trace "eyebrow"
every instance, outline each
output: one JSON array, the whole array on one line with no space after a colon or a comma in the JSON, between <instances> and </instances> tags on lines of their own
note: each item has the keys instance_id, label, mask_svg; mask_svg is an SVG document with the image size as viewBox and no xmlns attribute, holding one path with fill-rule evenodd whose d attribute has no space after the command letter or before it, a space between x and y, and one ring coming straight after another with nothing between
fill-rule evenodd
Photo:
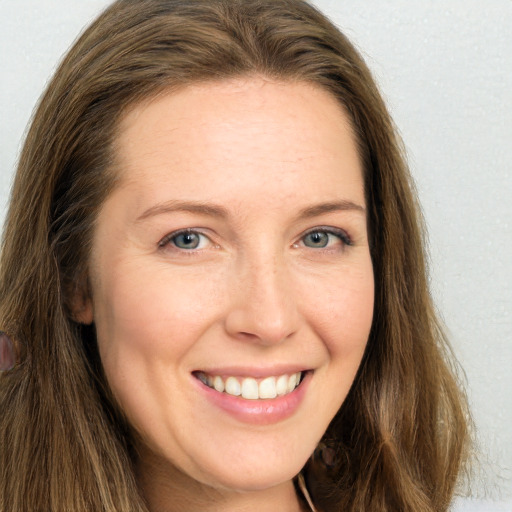
<instances>
[{"instance_id":1,"label":"eyebrow","mask_svg":"<svg viewBox=\"0 0 512 512\"><path fill-rule=\"evenodd\" d=\"M225 219L229 218L229 213L227 209L219 205L208 203L189 201L170 200L156 205L146 210L136 219L136 223L161 214L170 213L179 211L200 214L207 216ZM364 207L348 200L341 200L343 201L328 202L315 205L302 209L297 217L300 220L315 217L326 213L330 213L340 211L358 211L364 213L366 211Z\"/></svg>"},{"instance_id":2,"label":"eyebrow","mask_svg":"<svg viewBox=\"0 0 512 512\"><path fill-rule=\"evenodd\" d=\"M367 212L364 207L351 201L345 200L340 201L330 202L323 203L309 207L304 208L299 214L298 217L300 219L305 219L318 216L327 213L342 211L357 211L363 213Z\"/></svg>"},{"instance_id":3,"label":"eyebrow","mask_svg":"<svg viewBox=\"0 0 512 512\"><path fill-rule=\"evenodd\" d=\"M229 215L228 211L224 207L217 205L208 203L189 201L170 200L163 203L160 203L144 211L136 220L136 223L157 215L179 211L184 212L196 213L212 217L227 218Z\"/></svg>"}]
</instances>

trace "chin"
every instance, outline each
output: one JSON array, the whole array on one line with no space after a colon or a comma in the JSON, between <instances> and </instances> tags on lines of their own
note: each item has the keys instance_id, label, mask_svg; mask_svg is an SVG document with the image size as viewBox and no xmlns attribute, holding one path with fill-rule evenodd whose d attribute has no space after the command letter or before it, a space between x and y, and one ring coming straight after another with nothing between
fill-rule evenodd
<instances>
[{"instance_id":1,"label":"chin","mask_svg":"<svg viewBox=\"0 0 512 512\"><path fill-rule=\"evenodd\" d=\"M212 476L211 481L206 483L211 487L221 490L234 492L245 493L256 492L266 490L283 484L293 479L300 471L301 466L296 471L286 472L279 472L269 471L271 473L263 474L241 475L219 475L215 477Z\"/></svg>"},{"instance_id":2,"label":"chin","mask_svg":"<svg viewBox=\"0 0 512 512\"><path fill-rule=\"evenodd\" d=\"M293 460L288 456L287 460L273 461L266 457L260 464L247 462L244 464L241 460L235 461L223 460L221 465L215 464L208 466L206 471L202 471L200 476L196 476L195 479L211 487L226 490L238 492L254 492L263 490L278 486L293 479L299 473L306 462L308 457L300 460Z\"/></svg>"}]
</instances>

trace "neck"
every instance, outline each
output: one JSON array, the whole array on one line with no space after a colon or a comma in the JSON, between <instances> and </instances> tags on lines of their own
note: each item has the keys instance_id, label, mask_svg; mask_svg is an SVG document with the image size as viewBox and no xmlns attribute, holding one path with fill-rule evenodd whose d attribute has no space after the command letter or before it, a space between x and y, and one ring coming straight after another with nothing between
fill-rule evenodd
<instances>
[{"instance_id":1,"label":"neck","mask_svg":"<svg viewBox=\"0 0 512 512\"><path fill-rule=\"evenodd\" d=\"M165 462L153 457L149 460L145 457L144 462L140 461L137 468L137 479L150 512L220 512L252 512L256 510L260 512L302 512L308 509L303 507L297 495L292 480L287 481L266 489L250 491L233 490L207 485L197 481Z\"/></svg>"}]
</instances>

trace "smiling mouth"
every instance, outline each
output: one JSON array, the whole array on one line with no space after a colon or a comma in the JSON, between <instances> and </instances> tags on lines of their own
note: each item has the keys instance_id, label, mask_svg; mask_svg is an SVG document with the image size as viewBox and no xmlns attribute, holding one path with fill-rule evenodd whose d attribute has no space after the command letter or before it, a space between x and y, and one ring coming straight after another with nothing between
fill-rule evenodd
<instances>
[{"instance_id":1,"label":"smiling mouth","mask_svg":"<svg viewBox=\"0 0 512 512\"><path fill-rule=\"evenodd\" d=\"M211 375L198 371L192 374L206 386L219 392L249 400L272 399L287 395L292 392L299 386L303 379L306 372L300 372L275 376L271 376L261 379L256 379L252 377L240 377L230 376L224 377Z\"/></svg>"}]
</instances>

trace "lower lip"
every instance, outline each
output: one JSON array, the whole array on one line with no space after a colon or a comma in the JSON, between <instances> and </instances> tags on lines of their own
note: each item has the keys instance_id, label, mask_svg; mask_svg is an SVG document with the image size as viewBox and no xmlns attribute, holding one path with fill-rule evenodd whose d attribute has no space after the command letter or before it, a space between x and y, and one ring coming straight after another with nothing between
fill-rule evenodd
<instances>
[{"instance_id":1,"label":"lower lip","mask_svg":"<svg viewBox=\"0 0 512 512\"><path fill-rule=\"evenodd\" d=\"M308 371L297 388L286 395L272 399L262 399L254 400L246 399L219 392L207 386L197 379L193 377L202 392L207 398L213 404L229 414L237 420L241 422L259 425L265 425L279 422L284 420L293 415L300 405L305 395L312 373Z\"/></svg>"}]
</instances>

